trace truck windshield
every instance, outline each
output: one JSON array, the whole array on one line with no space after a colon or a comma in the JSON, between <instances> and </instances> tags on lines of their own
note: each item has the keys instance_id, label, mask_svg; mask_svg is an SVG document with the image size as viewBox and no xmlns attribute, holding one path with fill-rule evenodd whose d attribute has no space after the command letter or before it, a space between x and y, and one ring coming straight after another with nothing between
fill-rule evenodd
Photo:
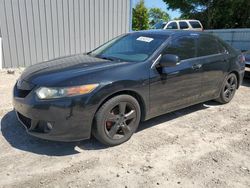
<instances>
[{"instance_id":1,"label":"truck windshield","mask_svg":"<svg viewBox=\"0 0 250 188\"><path fill-rule=\"evenodd\" d=\"M167 22L161 22L163 21L157 23L151 28L154 29L164 29L165 25L166 27Z\"/></svg>"}]
</instances>

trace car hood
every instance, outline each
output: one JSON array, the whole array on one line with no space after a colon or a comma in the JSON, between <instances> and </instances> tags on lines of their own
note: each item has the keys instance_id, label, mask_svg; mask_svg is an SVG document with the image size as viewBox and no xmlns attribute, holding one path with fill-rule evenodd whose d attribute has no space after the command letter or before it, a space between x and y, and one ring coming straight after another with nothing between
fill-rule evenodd
<instances>
[{"instance_id":1,"label":"car hood","mask_svg":"<svg viewBox=\"0 0 250 188\"><path fill-rule=\"evenodd\" d=\"M75 55L63 57L55 59L45 62L36 64L29 67L25 69L20 78L22 80L32 84L39 85L50 85L65 80L69 78L75 77L104 69L105 69L124 64L124 62L116 62L102 59L94 57L87 55L82 54L78 55Z\"/></svg>"}]
</instances>

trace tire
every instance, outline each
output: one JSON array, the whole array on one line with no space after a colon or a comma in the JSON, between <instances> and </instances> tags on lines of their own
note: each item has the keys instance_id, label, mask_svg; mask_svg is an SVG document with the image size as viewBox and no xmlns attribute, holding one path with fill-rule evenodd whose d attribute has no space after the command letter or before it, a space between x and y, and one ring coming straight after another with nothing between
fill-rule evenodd
<instances>
[{"instance_id":1,"label":"tire","mask_svg":"<svg viewBox=\"0 0 250 188\"><path fill-rule=\"evenodd\" d=\"M130 138L137 129L141 118L141 113L140 106L137 100L133 97L129 95L120 95L112 98L103 104L97 112L95 116L95 120L93 130L93 134L96 138L98 140L105 145L109 146L113 146L121 144L125 142L130 139Z\"/></svg>"},{"instance_id":2,"label":"tire","mask_svg":"<svg viewBox=\"0 0 250 188\"><path fill-rule=\"evenodd\" d=\"M215 100L218 102L222 104L225 104L230 102L233 98L237 89L238 82L237 77L234 73L230 73L232 74L229 74L223 83L222 86L219 98Z\"/></svg>"}]
</instances>

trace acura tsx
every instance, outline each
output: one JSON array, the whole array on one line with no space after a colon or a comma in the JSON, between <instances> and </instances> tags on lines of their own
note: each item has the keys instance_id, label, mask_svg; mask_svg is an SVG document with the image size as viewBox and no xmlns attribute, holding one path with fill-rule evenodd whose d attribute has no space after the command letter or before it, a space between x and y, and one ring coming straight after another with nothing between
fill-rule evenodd
<instances>
[{"instance_id":1,"label":"acura tsx","mask_svg":"<svg viewBox=\"0 0 250 188\"><path fill-rule=\"evenodd\" d=\"M128 140L137 129L140 122L173 111L210 100L215 100L224 104L231 101L243 78L245 65L242 55L220 39L204 32L184 31L150 30L152 31L143 31L133 32L117 37L94 50L88 53L62 57L28 67L21 75L14 87L13 105L19 120L25 127L28 133L34 136L46 139L60 141L76 141L86 139L93 135L102 143L111 146L120 144Z\"/></svg>"}]
</instances>

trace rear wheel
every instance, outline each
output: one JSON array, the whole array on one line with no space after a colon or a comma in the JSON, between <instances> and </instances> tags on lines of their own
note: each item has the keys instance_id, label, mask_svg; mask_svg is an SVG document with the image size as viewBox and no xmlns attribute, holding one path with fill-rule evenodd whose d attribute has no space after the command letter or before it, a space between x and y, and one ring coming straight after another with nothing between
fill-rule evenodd
<instances>
[{"instance_id":1,"label":"rear wheel","mask_svg":"<svg viewBox=\"0 0 250 188\"><path fill-rule=\"evenodd\" d=\"M221 90L220 97L217 99L215 100L223 104L225 104L231 101L234 96L237 89L237 85L238 83L236 75L233 73L231 73L231 75L230 73L224 82Z\"/></svg>"},{"instance_id":2,"label":"rear wheel","mask_svg":"<svg viewBox=\"0 0 250 188\"><path fill-rule=\"evenodd\" d=\"M127 95L119 95L109 100L103 104L96 114L95 119L95 123L93 131L95 137L101 142L106 145L111 146L118 145L130 139L130 138L136 130L138 126L140 121L141 113L139 104L135 98L131 96Z\"/></svg>"}]
</instances>

